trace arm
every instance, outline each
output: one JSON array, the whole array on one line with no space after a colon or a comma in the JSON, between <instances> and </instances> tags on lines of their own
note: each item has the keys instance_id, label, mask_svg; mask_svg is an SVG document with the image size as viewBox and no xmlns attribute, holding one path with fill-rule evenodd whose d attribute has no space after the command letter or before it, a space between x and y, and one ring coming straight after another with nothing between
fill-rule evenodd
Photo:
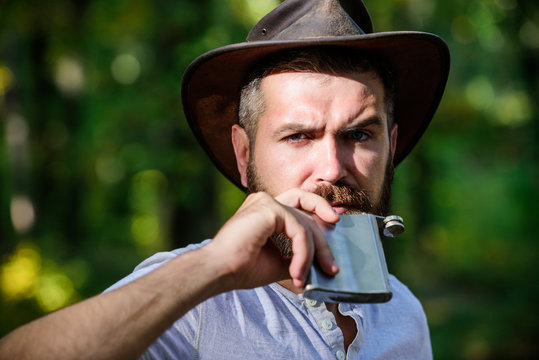
<instances>
[{"instance_id":1,"label":"arm","mask_svg":"<svg viewBox=\"0 0 539 360\"><path fill-rule=\"evenodd\" d=\"M15 330L0 341L0 359L32 359L36 358L67 359L82 358L97 359L136 358L164 331L178 318L201 301L218 293L219 270L213 267L214 261L206 261L205 250L199 249L182 255L143 277L119 289L99 295L46 316Z\"/></svg>"},{"instance_id":2,"label":"arm","mask_svg":"<svg viewBox=\"0 0 539 360\"><path fill-rule=\"evenodd\" d=\"M212 242L200 249L183 254L145 276L121 288L89 299L46 316L15 330L0 341L0 358L52 358L56 359L89 358L111 359L116 358L136 358L162 333L189 310L204 300L223 292L238 288L252 288L290 277L296 286L302 285L315 255L323 268L333 275L337 270L323 234L308 213L313 213L326 222L337 222L338 218L327 202L318 196L298 190L285 193L277 200L264 193L250 195L237 212L219 231ZM283 258L268 237L283 231L293 242L294 255L290 261ZM305 210L300 211L283 203Z\"/></svg>"}]
</instances>

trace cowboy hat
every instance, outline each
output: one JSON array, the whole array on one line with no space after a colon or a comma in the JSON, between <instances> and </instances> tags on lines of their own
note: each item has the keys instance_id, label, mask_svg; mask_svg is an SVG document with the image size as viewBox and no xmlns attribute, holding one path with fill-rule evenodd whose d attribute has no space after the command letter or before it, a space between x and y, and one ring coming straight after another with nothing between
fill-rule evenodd
<instances>
[{"instance_id":1,"label":"cowboy hat","mask_svg":"<svg viewBox=\"0 0 539 360\"><path fill-rule=\"evenodd\" d=\"M195 59L187 68L182 79L182 99L185 116L195 136L220 171L237 186L243 190L231 140L231 127L238 122L239 93L246 77L255 65L263 59L284 50L333 46L359 50L383 58L391 68L395 78L394 121L399 124L399 129L394 164L400 163L408 154L417 142L430 122L442 97L449 71L449 53L446 43L439 37L429 33L406 31L374 33L371 18L363 3L359 0L287 0L261 19L252 29L245 42L221 47L208 52Z\"/></svg>"}]
</instances>

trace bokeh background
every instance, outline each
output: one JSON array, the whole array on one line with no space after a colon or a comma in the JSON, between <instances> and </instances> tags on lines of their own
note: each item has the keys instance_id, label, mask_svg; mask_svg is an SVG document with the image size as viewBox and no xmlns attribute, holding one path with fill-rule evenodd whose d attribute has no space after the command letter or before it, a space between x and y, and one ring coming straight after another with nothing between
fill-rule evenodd
<instances>
[{"instance_id":1,"label":"bokeh background","mask_svg":"<svg viewBox=\"0 0 539 360\"><path fill-rule=\"evenodd\" d=\"M279 0L96 0L0 1L0 336L32 319L98 293L131 271L141 260L155 252L210 238L241 202L244 196L217 172L195 142L183 117L178 87L184 69L198 55L217 46L243 41L250 27ZM385 242L390 271L398 275L422 301L429 320L434 354L436 359L539 359L537 208L538 199L539 3L531 0L366 0L377 31L422 30L439 34L448 42L452 55L452 66L445 96L429 130L413 153L397 169L394 190L394 212L404 217L408 228L402 238Z\"/></svg>"}]
</instances>

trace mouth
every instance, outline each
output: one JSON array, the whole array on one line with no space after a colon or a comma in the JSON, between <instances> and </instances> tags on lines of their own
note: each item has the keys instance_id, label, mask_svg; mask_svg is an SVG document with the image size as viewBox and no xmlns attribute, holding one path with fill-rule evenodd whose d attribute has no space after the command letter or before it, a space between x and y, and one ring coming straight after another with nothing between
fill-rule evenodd
<instances>
[{"instance_id":1,"label":"mouth","mask_svg":"<svg viewBox=\"0 0 539 360\"><path fill-rule=\"evenodd\" d=\"M331 204L331 205L335 212L339 215L341 215L349 211L350 207L346 205L341 203L333 203L335 204Z\"/></svg>"},{"instance_id":2,"label":"mouth","mask_svg":"<svg viewBox=\"0 0 539 360\"><path fill-rule=\"evenodd\" d=\"M335 212L339 215L340 215L347 214L345 215L354 214L358 214L365 213L365 211L352 205L341 203L332 203L329 205L331 205Z\"/></svg>"}]
</instances>

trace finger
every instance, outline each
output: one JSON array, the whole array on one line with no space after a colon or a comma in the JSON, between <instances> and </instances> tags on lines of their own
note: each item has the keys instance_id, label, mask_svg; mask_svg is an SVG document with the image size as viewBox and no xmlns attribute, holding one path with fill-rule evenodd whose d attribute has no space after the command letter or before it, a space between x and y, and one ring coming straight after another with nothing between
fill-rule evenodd
<instances>
[{"instance_id":1,"label":"finger","mask_svg":"<svg viewBox=\"0 0 539 360\"><path fill-rule=\"evenodd\" d=\"M290 276L295 286L300 287L304 284L306 277L306 269L308 269L312 263L314 254L314 248L313 241L308 231L306 231L303 227L293 234L288 235L292 241L292 249L293 255L290 262L289 269Z\"/></svg>"},{"instance_id":2,"label":"finger","mask_svg":"<svg viewBox=\"0 0 539 360\"><path fill-rule=\"evenodd\" d=\"M329 223L335 223L339 221L339 217L328 202L322 197L316 194L299 189L291 189L277 196L276 200L285 205L288 206L306 211L316 214L322 220Z\"/></svg>"},{"instance_id":3,"label":"finger","mask_svg":"<svg viewBox=\"0 0 539 360\"><path fill-rule=\"evenodd\" d=\"M314 248L314 253L319 264L324 272L330 275L335 275L338 271L338 267L335 261L327 240L323 229L328 227L323 225L316 215L309 216L302 212L301 212L308 227L309 232L312 236ZM314 218L315 222L312 221Z\"/></svg>"},{"instance_id":4,"label":"finger","mask_svg":"<svg viewBox=\"0 0 539 360\"><path fill-rule=\"evenodd\" d=\"M300 287L304 285L315 256L323 271L330 275L335 275L338 271L338 267L335 262L334 258L328 245L324 234L311 217L302 212L295 209L289 209L298 220L298 224L303 228L297 230L297 233L292 232L296 229L291 227L284 230L290 232L286 235L292 239L292 244L293 256L289 268L290 275L293 281L295 286Z\"/></svg>"},{"instance_id":5,"label":"finger","mask_svg":"<svg viewBox=\"0 0 539 360\"><path fill-rule=\"evenodd\" d=\"M314 247L313 231L317 227L309 216L295 209L283 207L285 210L283 218L283 227L281 231L292 241L292 257L288 268L290 277L295 286L301 287L304 283L314 257L315 245Z\"/></svg>"},{"instance_id":6,"label":"finger","mask_svg":"<svg viewBox=\"0 0 539 360\"><path fill-rule=\"evenodd\" d=\"M314 234L313 238L315 251L315 256L318 263L323 271L329 275L334 275L338 273L339 269L336 263L324 233L317 227L313 234Z\"/></svg>"}]
</instances>

